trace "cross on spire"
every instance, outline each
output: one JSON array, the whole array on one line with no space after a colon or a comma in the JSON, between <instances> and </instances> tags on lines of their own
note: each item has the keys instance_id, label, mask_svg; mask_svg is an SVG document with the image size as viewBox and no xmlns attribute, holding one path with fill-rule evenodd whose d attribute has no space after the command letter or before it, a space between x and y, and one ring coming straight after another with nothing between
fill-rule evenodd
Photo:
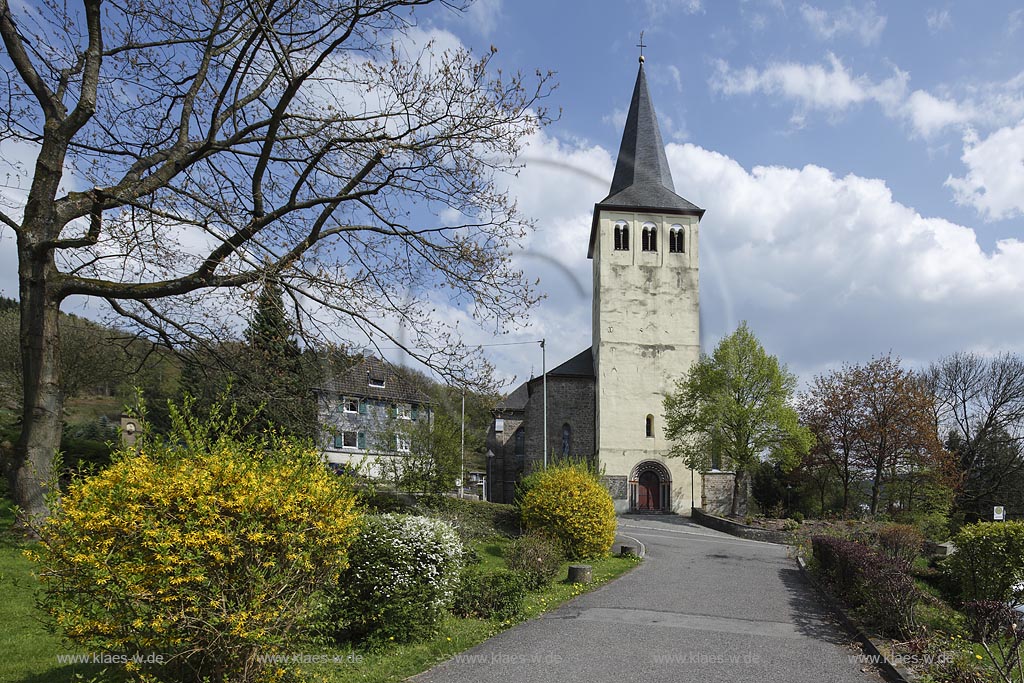
<instances>
[{"instance_id":1,"label":"cross on spire","mask_svg":"<svg viewBox=\"0 0 1024 683\"><path fill-rule=\"evenodd\" d=\"M640 49L640 53L639 62L642 63L644 62L643 48L647 46L643 42L644 31L640 31L640 38L639 42L636 46Z\"/></svg>"}]
</instances>

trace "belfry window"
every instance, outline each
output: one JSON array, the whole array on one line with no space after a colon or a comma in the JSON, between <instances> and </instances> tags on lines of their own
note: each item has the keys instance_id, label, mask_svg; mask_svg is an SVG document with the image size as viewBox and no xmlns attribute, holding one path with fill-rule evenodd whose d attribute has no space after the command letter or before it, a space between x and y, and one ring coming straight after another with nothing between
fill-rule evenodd
<instances>
[{"instance_id":1,"label":"belfry window","mask_svg":"<svg viewBox=\"0 0 1024 683\"><path fill-rule=\"evenodd\" d=\"M642 251L647 252L657 252L657 226L653 223L647 222L643 224L642 231Z\"/></svg>"},{"instance_id":2,"label":"belfry window","mask_svg":"<svg viewBox=\"0 0 1024 683\"><path fill-rule=\"evenodd\" d=\"M614 229L614 249L617 251L629 251L629 224L625 221L616 221Z\"/></svg>"},{"instance_id":3,"label":"belfry window","mask_svg":"<svg viewBox=\"0 0 1024 683\"><path fill-rule=\"evenodd\" d=\"M675 224L671 226L669 234L669 249L670 253L683 253L685 250L684 237L685 233L682 226L678 224Z\"/></svg>"}]
</instances>

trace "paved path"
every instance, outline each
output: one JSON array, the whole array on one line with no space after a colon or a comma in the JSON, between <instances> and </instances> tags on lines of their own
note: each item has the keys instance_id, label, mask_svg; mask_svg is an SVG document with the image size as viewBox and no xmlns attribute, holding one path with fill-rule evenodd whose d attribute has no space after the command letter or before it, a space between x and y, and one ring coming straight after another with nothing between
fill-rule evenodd
<instances>
[{"instance_id":1,"label":"paved path","mask_svg":"<svg viewBox=\"0 0 1024 683\"><path fill-rule=\"evenodd\" d=\"M648 554L644 563L622 578L574 600L541 617L519 625L412 679L418 683L449 682L509 683L542 681L612 683L642 679L645 683L726 682L787 683L879 683L882 678L850 658L861 653L850 645L851 638L827 616L784 547L739 539L693 524L682 517L620 517L619 533L642 541Z\"/></svg>"}]
</instances>

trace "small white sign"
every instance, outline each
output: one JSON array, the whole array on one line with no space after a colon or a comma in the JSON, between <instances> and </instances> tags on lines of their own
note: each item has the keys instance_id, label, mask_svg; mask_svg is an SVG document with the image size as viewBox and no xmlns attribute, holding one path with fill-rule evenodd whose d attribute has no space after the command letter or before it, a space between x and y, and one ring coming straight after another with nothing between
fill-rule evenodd
<instances>
[{"instance_id":1,"label":"small white sign","mask_svg":"<svg viewBox=\"0 0 1024 683\"><path fill-rule=\"evenodd\" d=\"M1004 506L994 506L993 517L994 521L1005 521L1005 510Z\"/></svg>"},{"instance_id":2,"label":"small white sign","mask_svg":"<svg viewBox=\"0 0 1024 683\"><path fill-rule=\"evenodd\" d=\"M457 478L455 482L457 488L461 488L463 484L463 482L461 478Z\"/></svg>"}]
</instances>

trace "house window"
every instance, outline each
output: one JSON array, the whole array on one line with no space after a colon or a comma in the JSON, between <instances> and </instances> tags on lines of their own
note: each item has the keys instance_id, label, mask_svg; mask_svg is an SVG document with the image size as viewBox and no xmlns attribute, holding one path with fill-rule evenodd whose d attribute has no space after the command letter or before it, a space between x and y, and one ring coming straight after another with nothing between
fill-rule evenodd
<instances>
[{"instance_id":1,"label":"house window","mask_svg":"<svg viewBox=\"0 0 1024 683\"><path fill-rule=\"evenodd\" d=\"M653 438L654 434L653 429L653 415L648 415L645 420L646 424L645 430L646 432L646 437Z\"/></svg>"},{"instance_id":2,"label":"house window","mask_svg":"<svg viewBox=\"0 0 1024 683\"><path fill-rule=\"evenodd\" d=\"M400 434L396 436L396 451L406 453L410 451L410 443L408 437Z\"/></svg>"},{"instance_id":3,"label":"house window","mask_svg":"<svg viewBox=\"0 0 1024 683\"><path fill-rule=\"evenodd\" d=\"M383 377L378 377L370 376L368 379L368 386L375 388L385 388L386 382Z\"/></svg>"},{"instance_id":4,"label":"house window","mask_svg":"<svg viewBox=\"0 0 1024 683\"><path fill-rule=\"evenodd\" d=\"M411 408L409 404L398 404L396 408L398 418L401 419L407 420L411 419Z\"/></svg>"},{"instance_id":5,"label":"house window","mask_svg":"<svg viewBox=\"0 0 1024 683\"><path fill-rule=\"evenodd\" d=\"M353 449L358 447L358 436L356 432L352 431L345 431L334 435L334 447L338 449L344 448L347 449Z\"/></svg>"},{"instance_id":6,"label":"house window","mask_svg":"<svg viewBox=\"0 0 1024 683\"><path fill-rule=\"evenodd\" d=\"M647 252L657 252L657 226L651 222L644 222L642 229L642 251Z\"/></svg>"},{"instance_id":7,"label":"house window","mask_svg":"<svg viewBox=\"0 0 1024 683\"><path fill-rule=\"evenodd\" d=\"M358 399L351 397L344 397L341 404L343 412L350 413L355 413L359 412L359 403Z\"/></svg>"},{"instance_id":8,"label":"house window","mask_svg":"<svg viewBox=\"0 0 1024 683\"><path fill-rule=\"evenodd\" d=\"M571 452L572 431L569 424L565 423L562 427L562 449L561 451L562 455L568 457Z\"/></svg>"},{"instance_id":9,"label":"house window","mask_svg":"<svg viewBox=\"0 0 1024 683\"><path fill-rule=\"evenodd\" d=\"M677 223L671 226L669 234L669 249L670 253L682 253L685 251L684 238L685 233L683 227Z\"/></svg>"},{"instance_id":10,"label":"house window","mask_svg":"<svg viewBox=\"0 0 1024 683\"><path fill-rule=\"evenodd\" d=\"M617 251L629 251L629 224L625 221L616 221L614 229L614 249Z\"/></svg>"},{"instance_id":11,"label":"house window","mask_svg":"<svg viewBox=\"0 0 1024 683\"><path fill-rule=\"evenodd\" d=\"M525 430L521 427L516 430L514 437L514 455L517 457L525 457Z\"/></svg>"}]
</instances>

